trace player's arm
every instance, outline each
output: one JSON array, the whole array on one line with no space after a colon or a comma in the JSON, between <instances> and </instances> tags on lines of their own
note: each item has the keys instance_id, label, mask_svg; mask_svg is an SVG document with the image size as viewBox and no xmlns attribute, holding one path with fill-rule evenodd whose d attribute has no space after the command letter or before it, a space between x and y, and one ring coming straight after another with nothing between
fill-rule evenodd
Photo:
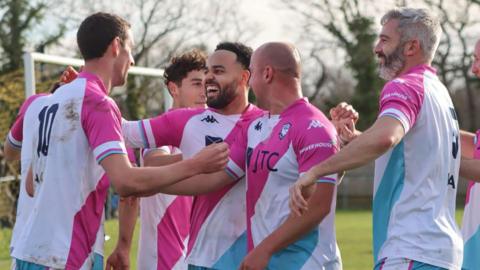
<instances>
[{"instance_id":1,"label":"player's arm","mask_svg":"<svg viewBox=\"0 0 480 270\"><path fill-rule=\"evenodd\" d=\"M112 269L130 269L130 261L129 259L132 241L136 223L138 212L139 199L135 197L120 197L119 208L119 236L117 244L114 250L107 260L106 267L107 270Z\"/></svg>"},{"instance_id":2,"label":"player's arm","mask_svg":"<svg viewBox=\"0 0 480 270\"><path fill-rule=\"evenodd\" d=\"M164 187L160 189L161 193L176 195L200 195L219 190L227 185L232 183L236 179L233 179L226 171L222 170L220 171L208 174L201 174L193 176L184 180L168 186Z\"/></svg>"},{"instance_id":3,"label":"player's arm","mask_svg":"<svg viewBox=\"0 0 480 270\"><path fill-rule=\"evenodd\" d=\"M320 164L311 168L308 174L314 177L313 182L322 176L348 170L362 166L374 160L396 145L401 141L405 134L403 126L397 119L387 116L381 116L374 124L374 125L340 151Z\"/></svg>"},{"instance_id":4,"label":"player's arm","mask_svg":"<svg viewBox=\"0 0 480 270\"><path fill-rule=\"evenodd\" d=\"M290 190L292 210L299 214L308 207L307 202L302 194L302 191L312 185L319 178L323 176L345 171L362 166L376 159L390 149L394 147L401 141L405 134L404 127L400 121L395 118L386 115L378 118L374 125L367 130L334 155L313 167L298 180Z\"/></svg>"},{"instance_id":5,"label":"player's arm","mask_svg":"<svg viewBox=\"0 0 480 270\"><path fill-rule=\"evenodd\" d=\"M307 233L316 227L329 213L331 209L331 204L335 188L335 184L329 183L318 183L314 192L308 202L308 210L302 216L298 216L291 214L282 225L281 225L267 237L247 255L241 265L240 269L244 270L251 269L264 269L268 264L268 262L273 254L285 248L289 245L297 241Z\"/></svg>"},{"instance_id":6,"label":"player's arm","mask_svg":"<svg viewBox=\"0 0 480 270\"><path fill-rule=\"evenodd\" d=\"M7 138L4 143L4 150L3 148L4 156L5 160L9 162L15 161L20 159L21 149L22 148L15 147Z\"/></svg>"},{"instance_id":7,"label":"player's arm","mask_svg":"<svg viewBox=\"0 0 480 270\"><path fill-rule=\"evenodd\" d=\"M161 193L176 195L198 195L207 193L218 190L235 180L224 171L220 171L209 174L199 174L176 183L165 187L161 189ZM144 166L163 166L177 162L182 160L182 154L168 154L164 151L159 149L155 149L147 152L144 156Z\"/></svg>"},{"instance_id":8,"label":"player's arm","mask_svg":"<svg viewBox=\"0 0 480 270\"><path fill-rule=\"evenodd\" d=\"M461 147L461 155L466 158L471 159L474 157L475 147L474 140L475 142L475 134L467 131L461 130L460 129Z\"/></svg>"},{"instance_id":9,"label":"player's arm","mask_svg":"<svg viewBox=\"0 0 480 270\"><path fill-rule=\"evenodd\" d=\"M144 167L138 168L132 167L125 154L111 154L100 161L100 163L118 193L122 196L147 196L155 194L159 192L165 187L195 175L203 173L210 173L218 171L224 168L228 160L228 145L223 142L218 144L213 144L205 148L193 157L189 159L169 165L160 167Z\"/></svg>"},{"instance_id":10,"label":"player's arm","mask_svg":"<svg viewBox=\"0 0 480 270\"><path fill-rule=\"evenodd\" d=\"M230 184L243 178L245 171L244 173L247 143L247 134L248 126L247 123L237 135L231 144L230 155L228 163L224 170L208 174L202 174L196 175L188 179L166 187L162 189L162 193L182 195L198 195L216 191Z\"/></svg>"},{"instance_id":11,"label":"player's arm","mask_svg":"<svg viewBox=\"0 0 480 270\"><path fill-rule=\"evenodd\" d=\"M20 160L23 135L23 123L24 115L26 108L33 98L26 101L22 106L18 115L9 131L4 143L4 156L5 160L10 162Z\"/></svg>"},{"instance_id":12,"label":"player's arm","mask_svg":"<svg viewBox=\"0 0 480 270\"><path fill-rule=\"evenodd\" d=\"M465 178L476 182L480 182L480 160L474 159L470 159L462 157L460 165L460 176L464 177Z\"/></svg>"},{"instance_id":13,"label":"player's arm","mask_svg":"<svg viewBox=\"0 0 480 270\"><path fill-rule=\"evenodd\" d=\"M168 165L182 160L182 155L181 153L175 154L167 154L165 151L157 149L153 149L148 151L148 153L144 154L143 161L144 159L144 163L143 163L145 167L162 166Z\"/></svg>"},{"instance_id":14,"label":"player's arm","mask_svg":"<svg viewBox=\"0 0 480 270\"><path fill-rule=\"evenodd\" d=\"M34 183L32 169L32 168L30 164L26 179L25 186L27 194L31 197L34 197Z\"/></svg>"},{"instance_id":15,"label":"player's arm","mask_svg":"<svg viewBox=\"0 0 480 270\"><path fill-rule=\"evenodd\" d=\"M330 117L332 123L336 129L340 140L341 146L343 146L347 144L354 139L359 136L363 132L358 131L355 126L359 119L359 115L357 111L349 104L345 102L342 102L330 110Z\"/></svg>"}]
</instances>

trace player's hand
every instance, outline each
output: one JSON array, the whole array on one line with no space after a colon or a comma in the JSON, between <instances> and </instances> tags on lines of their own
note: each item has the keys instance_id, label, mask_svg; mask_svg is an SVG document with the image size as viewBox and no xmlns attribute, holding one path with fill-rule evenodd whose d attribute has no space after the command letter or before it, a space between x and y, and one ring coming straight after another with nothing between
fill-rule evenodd
<instances>
[{"instance_id":1,"label":"player's hand","mask_svg":"<svg viewBox=\"0 0 480 270\"><path fill-rule=\"evenodd\" d=\"M337 132L342 144L346 144L353 140L357 135L357 131L355 125L355 121L352 119L344 119L337 122L337 127L336 125Z\"/></svg>"},{"instance_id":2,"label":"player's hand","mask_svg":"<svg viewBox=\"0 0 480 270\"><path fill-rule=\"evenodd\" d=\"M229 153L229 149L228 144L223 142L219 143L215 143L210 145L206 147L196 154L193 158L197 165L201 173L212 173L224 169L228 161Z\"/></svg>"},{"instance_id":3,"label":"player's hand","mask_svg":"<svg viewBox=\"0 0 480 270\"><path fill-rule=\"evenodd\" d=\"M354 120L355 124L358 121L359 117L359 115L357 111L349 104L345 102L341 102L336 106L335 107L330 109L330 116L333 122L334 121L344 119L350 119Z\"/></svg>"},{"instance_id":4,"label":"player's hand","mask_svg":"<svg viewBox=\"0 0 480 270\"><path fill-rule=\"evenodd\" d=\"M122 248L118 246L117 246L113 252L108 258L106 264L106 270L128 270L130 269L129 250L126 248Z\"/></svg>"},{"instance_id":5,"label":"player's hand","mask_svg":"<svg viewBox=\"0 0 480 270\"><path fill-rule=\"evenodd\" d=\"M69 66L65 70L60 77L60 82L66 84L64 83L69 83L78 77L78 73L73 67Z\"/></svg>"},{"instance_id":6,"label":"player's hand","mask_svg":"<svg viewBox=\"0 0 480 270\"><path fill-rule=\"evenodd\" d=\"M315 191L316 186L315 185L315 181L317 178L309 171L302 175L297 181L290 189L290 193L289 206L293 213L299 216L303 215L304 212L308 210L308 199L312 196Z\"/></svg>"},{"instance_id":7,"label":"player's hand","mask_svg":"<svg viewBox=\"0 0 480 270\"><path fill-rule=\"evenodd\" d=\"M356 129L355 125L359 118L359 114L351 105L344 102L341 102L335 107L330 110L330 115L332 122L336 129L339 136L343 143L348 143L356 137Z\"/></svg>"},{"instance_id":8,"label":"player's hand","mask_svg":"<svg viewBox=\"0 0 480 270\"><path fill-rule=\"evenodd\" d=\"M270 259L271 255L266 251L263 249L259 248L255 248L247 254L247 255L242 262L240 267L239 270L262 270L266 268Z\"/></svg>"},{"instance_id":9,"label":"player's hand","mask_svg":"<svg viewBox=\"0 0 480 270\"><path fill-rule=\"evenodd\" d=\"M64 71L60 77L58 82L54 83L54 84L50 89L50 93L54 93L59 87L74 80L78 76L78 72L73 68L74 67L68 66L66 70Z\"/></svg>"}]
</instances>

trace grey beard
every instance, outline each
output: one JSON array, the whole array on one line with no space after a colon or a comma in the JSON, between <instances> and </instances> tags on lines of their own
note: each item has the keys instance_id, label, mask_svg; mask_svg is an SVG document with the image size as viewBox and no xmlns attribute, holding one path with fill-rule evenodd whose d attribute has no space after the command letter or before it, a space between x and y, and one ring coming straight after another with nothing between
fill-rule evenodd
<instances>
[{"instance_id":1,"label":"grey beard","mask_svg":"<svg viewBox=\"0 0 480 270\"><path fill-rule=\"evenodd\" d=\"M398 58L394 60L387 66L383 65L380 66L379 75L382 79L389 81L395 78L403 68L404 66L404 61Z\"/></svg>"},{"instance_id":2,"label":"grey beard","mask_svg":"<svg viewBox=\"0 0 480 270\"><path fill-rule=\"evenodd\" d=\"M385 60L383 65L380 65L379 74L380 77L385 80L389 81L393 79L398 76L400 72L403 68L405 64L405 60L402 54L401 53L402 48L403 50L403 46L398 46L394 51L393 53L388 56L385 56L384 60Z\"/></svg>"}]
</instances>

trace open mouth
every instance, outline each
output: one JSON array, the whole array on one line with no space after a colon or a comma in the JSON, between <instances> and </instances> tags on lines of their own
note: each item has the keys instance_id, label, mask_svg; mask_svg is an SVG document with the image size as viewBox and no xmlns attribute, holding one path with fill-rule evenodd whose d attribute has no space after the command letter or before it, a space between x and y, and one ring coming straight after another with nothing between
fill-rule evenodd
<instances>
[{"instance_id":1,"label":"open mouth","mask_svg":"<svg viewBox=\"0 0 480 270\"><path fill-rule=\"evenodd\" d=\"M207 97L212 96L218 95L218 94L220 90L219 86L215 84L207 84L206 87L206 93Z\"/></svg>"}]
</instances>

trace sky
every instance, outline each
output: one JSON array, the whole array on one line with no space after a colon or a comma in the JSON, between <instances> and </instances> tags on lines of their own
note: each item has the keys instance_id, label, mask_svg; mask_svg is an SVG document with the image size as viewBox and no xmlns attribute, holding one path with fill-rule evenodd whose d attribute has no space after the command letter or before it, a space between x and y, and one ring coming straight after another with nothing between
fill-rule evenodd
<instances>
[{"instance_id":1,"label":"sky","mask_svg":"<svg viewBox=\"0 0 480 270\"><path fill-rule=\"evenodd\" d=\"M280 1L270 0L243 0L241 3L241 9L245 15L257 22L259 26L260 32L252 41L251 46L255 48L268 41L283 41L295 43L297 35L294 31L285 25L286 23L284 18L292 16L291 12L281 6ZM297 21L298 25L301 22Z\"/></svg>"}]
</instances>

